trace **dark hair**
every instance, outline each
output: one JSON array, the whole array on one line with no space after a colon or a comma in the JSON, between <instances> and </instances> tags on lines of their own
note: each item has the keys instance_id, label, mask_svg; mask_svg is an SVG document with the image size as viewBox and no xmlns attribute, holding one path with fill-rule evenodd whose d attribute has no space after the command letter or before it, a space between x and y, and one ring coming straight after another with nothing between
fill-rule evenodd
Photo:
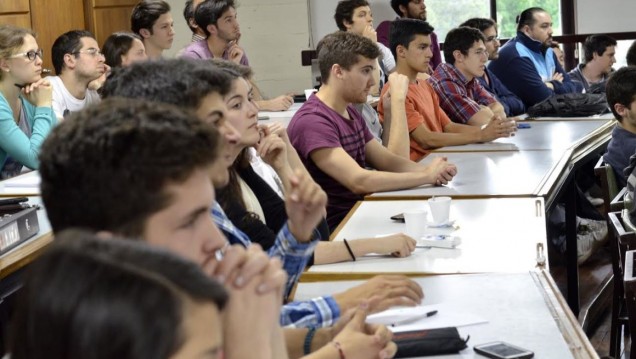
<instances>
[{"instance_id":1,"label":"dark hair","mask_svg":"<svg viewBox=\"0 0 636 359\"><path fill-rule=\"evenodd\" d=\"M43 358L75 359L127 358L169 359L183 344L185 335L183 325L188 302L203 303L212 302L221 310L227 301L227 294L222 285L209 278L193 263L167 252L134 242L114 239L104 240L86 232L71 231L60 234L51 248L34 262L28 270L24 287L21 291L10 337L11 358L20 359Z\"/></svg>"},{"instance_id":2,"label":"dark hair","mask_svg":"<svg viewBox=\"0 0 636 359\"><path fill-rule=\"evenodd\" d=\"M334 17L336 24L341 31L346 31L347 29L344 23L353 23L353 18L354 10L359 7L366 6L370 6L366 0L343 0L339 1L336 8Z\"/></svg>"},{"instance_id":3,"label":"dark hair","mask_svg":"<svg viewBox=\"0 0 636 359\"><path fill-rule=\"evenodd\" d=\"M453 65L455 64L455 59L453 55L453 51L459 50L464 55L468 55L469 49L477 42L481 41L485 44L485 38L481 31L471 27L459 27L454 29L453 29L448 32L444 42L444 56L446 63Z\"/></svg>"},{"instance_id":4,"label":"dark hair","mask_svg":"<svg viewBox=\"0 0 636 359\"><path fill-rule=\"evenodd\" d=\"M540 12L546 12L545 10L539 7L533 7L524 10L521 14L517 16L516 20L517 26L517 31L521 31L525 25L533 26L536 21L533 14Z\"/></svg>"},{"instance_id":5,"label":"dark hair","mask_svg":"<svg viewBox=\"0 0 636 359\"><path fill-rule=\"evenodd\" d=\"M59 36L53 43L51 53L53 66L56 74L60 75L65 65L64 56L67 54L73 54L76 58L78 55L78 51L82 49L81 38L87 37L95 39L94 35L90 32L85 30L71 30Z\"/></svg>"},{"instance_id":6,"label":"dark hair","mask_svg":"<svg viewBox=\"0 0 636 359\"><path fill-rule=\"evenodd\" d=\"M169 205L172 197L165 190L166 185L184 183L196 169L207 169L216 159L221 140L215 128L197 119L194 115L175 106L136 99L110 98L74 114L54 129L42 145L40 157L41 193L52 227L57 232L70 227L88 228L94 231L104 230L139 239L143 233L148 217Z\"/></svg>"},{"instance_id":7,"label":"dark hair","mask_svg":"<svg viewBox=\"0 0 636 359\"><path fill-rule=\"evenodd\" d=\"M389 33L389 47L395 59L397 60L397 46L401 45L407 48L417 35L430 35L435 29L426 21L414 19L397 19L391 23Z\"/></svg>"},{"instance_id":8,"label":"dark hair","mask_svg":"<svg viewBox=\"0 0 636 359\"><path fill-rule=\"evenodd\" d=\"M233 79L237 77L241 77L249 81L253 78L253 73L252 69L248 66L242 65L229 60L227 60L220 58L213 58L208 60L216 67L222 70L232 70L224 72L231 74Z\"/></svg>"},{"instance_id":9,"label":"dark hair","mask_svg":"<svg viewBox=\"0 0 636 359\"><path fill-rule=\"evenodd\" d=\"M231 90L232 79L225 73L217 69L209 60L181 59L165 59L140 63L135 63L128 67L115 69L101 89L102 99L116 96L129 98L142 99L176 105L194 111L201 105L201 101L211 93L216 92L223 96Z\"/></svg>"},{"instance_id":10,"label":"dark hair","mask_svg":"<svg viewBox=\"0 0 636 359\"><path fill-rule=\"evenodd\" d=\"M587 63L593 59L593 54L595 53L601 56L605 53L607 47L613 46L617 46L617 41L611 37L606 35L589 35L585 40L584 45L583 43L585 62Z\"/></svg>"},{"instance_id":11,"label":"dark hair","mask_svg":"<svg viewBox=\"0 0 636 359\"><path fill-rule=\"evenodd\" d=\"M131 31L141 36L140 31L142 29L147 29L152 35L153 31L152 28L159 17L171 11L170 5L166 1L160 0L142 0L132 9L131 20Z\"/></svg>"},{"instance_id":12,"label":"dark hair","mask_svg":"<svg viewBox=\"0 0 636 359\"><path fill-rule=\"evenodd\" d=\"M343 69L348 70L354 65L359 62L359 55L368 59L375 59L379 57L380 51L376 44L370 40L362 36L348 32L339 31L326 35L318 44L316 49L322 81L325 85L329 79L331 69L334 64L340 65Z\"/></svg>"},{"instance_id":13,"label":"dark hair","mask_svg":"<svg viewBox=\"0 0 636 359\"><path fill-rule=\"evenodd\" d=\"M487 18L471 18L460 25L460 27L468 27L477 29L483 33L486 30L492 27L496 27L496 23L494 20Z\"/></svg>"},{"instance_id":14,"label":"dark hair","mask_svg":"<svg viewBox=\"0 0 636 359\"><path fill-rule=\"evenodd\" d=\"M636 100L636 67L628 66L619 69L612 74L606 84L606 95L608 104L616 119L622 122L622 118L613 107L618 103L630 108L631 103Z\"/></svg>"},{"instance_id":15,"label":"dark hair","mask_svg":"<svg viewBox=\"0 0 636 359\"><path fill-rule=\"evenodd\" d=\"M183 11L183 15L186 22L186 23L192 32L196 32L196 28L195 28L191 25L190 20L194 20L194 15L193 0L188 0L185 2L185 6Z\"/></svg>"},{"instance_id":16,"label":"dark hair","mask_svg":"<svg viewBox=\"0 0 636 359\"><path fill-rule=\"evenodd\" d=\"M627 52L626 57L626 61L628 66L636 66L636 39L630 46Z\"/></svg>"},{"instance_id":17,"label":"dark hair","mask_svg":"<svg viewBox=\"0 0 636 359\"><path fill-rule=\"evenodd\" d=\"M105 58L105 63L111 67L111 68L120 67L122 63L122 58L131 48L135 39L143 41L139 35L129 32L115 32L107 38L102 47L102 52Z\"/></svg>"},{"instance_id":18,"label":"dark hair","mask_svg":"<svg viewBox=\"0 0 636 359\"><path fill-rule=\"evenodd\" d=\"M400 5L403 6L407 7L411 0L391 0L390 3L392 8L396 13L396 14L401 17L404 15L403 14L400 9Z\"/></svg>"},{"instance_id":19,"label":"dark hair","mask_svg":"<svg viewBox=\"0 0 636 359\"><path fill-rule=\"evenodd\" d=\"M195 22L204 32L206 36L210 36L210 32L207 30L208 25L216 25L220 17L231 8L235 8L234 0L206 0L197 6L194 15Z\"/></svg>"}]
</instances>

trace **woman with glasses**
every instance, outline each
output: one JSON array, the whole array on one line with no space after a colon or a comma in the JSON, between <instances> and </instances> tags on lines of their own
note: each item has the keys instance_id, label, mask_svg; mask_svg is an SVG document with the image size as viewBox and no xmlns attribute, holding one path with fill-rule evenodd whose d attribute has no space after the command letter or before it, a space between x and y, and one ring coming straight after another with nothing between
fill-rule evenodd
<instances>
[{"instance_id":1,"label":"woman with glasses","mask_svg":"<svg viewBox=\"0 0 636 359\"><path fill-rule=\"evenodd\" d=\"M33 31L6 25L1 25L0 30L0 177L3 179L19 175L24 166L33 169L38 169L38 154L40 146L56 122L56 118L51 107L52 103L52 89L48 80L42 78L42 51L38 46Z\"/></svg>"},{"instance_id":2,"label":"woman with glasses","mask_svg":"<svg viewBox=\"0 0 636 359\"><path fill-rule=\"evenodd\" d=\"M112 68L119 67L125 67L135 62L148 60L144 45L139 35L128 32L115 32L107 38L102 47L102 50L105 57L106 64Z\"/></svg>"}]
</instances>

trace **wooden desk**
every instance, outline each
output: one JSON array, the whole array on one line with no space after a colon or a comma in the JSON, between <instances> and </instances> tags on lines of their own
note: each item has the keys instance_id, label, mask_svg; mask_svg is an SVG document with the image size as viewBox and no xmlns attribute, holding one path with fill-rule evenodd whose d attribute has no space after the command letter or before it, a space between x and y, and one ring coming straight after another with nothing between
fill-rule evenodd
<instances>
[{"instance_id":1,"label":"wooden desk","mask_svg":"<svg viewBox=\"0 0 636 359\"><path fill-rule=\"evenodd\" d=\"M39 184L39 171L33 171L6 180L0 181L0 197L19 197L40 196L40 190L39 186L32 186L31 184L35 181ZM21 184L21 186L15 186Z\"/></svg>"},{"instance_id":2,"label":"wooden desk","mask_svg":"<svg viewBox=\"0 0 636 359\"><path fill-rule=\"evenodd\" d=\"M487 151L514 151L547 150L560 152L572 147L580 143L596 137L610 134L613 127L616 122L613 120L589 120L585 121L567 120L562 121L527 121L532 127L528 129L519 129L514 137L498 139L492 142L479 144L473 144L458 146L448 146L437 149L433 152L464 152Z\"/></svg>"},{"instance_id":3,"label":"wooden desk","mask_svg":"<svg viewBox=\"0 0 636 359\"><path fill-rule=\"evenodd\" d=\"M457 308L462 308L487 319L488 323L457 328L463 337L470 335L469 347L457 355L440 356L436 358L484 358L475 354L472 349L474 345L492 341L501 340L532 350L535 354L535 358L549 359L582 358L598 358L597 354L578 324L576 319L565 303L555 284L547 271L540 270L527 273L505 274L501 273L421 277L413 279L424 288L425 296L424 304L444 303ZM304 300L323 295L341 292L359 283L354 281L299 283L295 293L294 300Z\"/></svg>"},{"instance_id":4,"label":"wooden desk","mask_svg":"<svg viewBox=\"0 0 636 359\"><path fill-rule=\"evenodd\" d=\"M355 262L349 262L311 266L302 277L305 281L365 278L381 273L401 273L409 275L444 274L490 272L524 272L536 267L536 243L541 243L547 251L546 234L543 200L539 198L499 198L497 199L461 199L452 201L450 218L455 220L460 229L427 229L432 233L450 233L461 237L462 243L457 249L419 248L408 258L395 258L387 256L369 256L360 258ZM392 221L389 216L415 209L428 209L428 204L423 201L359 201L332 236L332 240L338 241L344 238L349 240L405 231L405 224Z\"/></svg>"},{"instance_id":5,"label":"wooden desk","mask_svg":"<svg viewBox=\"0 0 636 359\"><path fill-rule=\"evenodd\" d=\"M0 279L4 278L25 266L34 260L42 250L43 250L53 241L52 229L48 220L44 206L38 212L38 219L40 230L37 235L7 253L0 256ZM29 203L42 205L40 197L29 197Z\"/></svg>"},{"instance_id":6,"label":"wooden desk","mask_svg":"<svg viewBox=\"0 0 636 359\"><path fill-rule=\"evenodd\" d=\"M433 196L472 197L505 197L536 196L543 189L546 178L559 163L561 158L560 154L552 151L501 151L497 152L465 152L434 154L428 156L419 163L427 164L432 161L435 157L444 156L458 167L458 173L447 186L438 186L426 185L409 189L374 193L367 196L365 200L414 199L428 198Z\"/></svg>"}]
</instances>

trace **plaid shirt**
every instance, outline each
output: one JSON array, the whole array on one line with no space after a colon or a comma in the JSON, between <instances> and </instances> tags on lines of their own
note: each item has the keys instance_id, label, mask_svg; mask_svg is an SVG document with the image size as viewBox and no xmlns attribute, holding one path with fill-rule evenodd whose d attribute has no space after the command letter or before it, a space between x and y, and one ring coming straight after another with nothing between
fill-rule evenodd
<instances>
[{"instance_id":1,"label":"plaid shirt","mask_svg":"<svg viewBox=\"0 0 636 359\"><path fill-rule=\"evenodd\" d=\"M440 106L453 122L465 124L474 115L481 110L481 106L487 106L497 101L492 94L483 88L477 78L467 81L464 75L453 66L445 63L439 65L431 77L428 81L439 96Z\"/></svg>"},{"instance_id":2,"label":"plaid shirt","mask_svg":"<svg viewBox=\"0 0 636 359\"><path fill-rule=\"evenodd\" d=\"M285 291L285 298L287 298L303 271L320 238L318 231L314 232L314 240L309 243L299 243L290 232L286 223L279 233L275 243L267 252L270 257L278 256L283 264L283 268L288 275ZM280 322L282 326L303 327L320 327L332 325L340 316L340 309L332 296L325 296L302 302L292 302L283 306L281 313ZM231 244L240 244L246 247L252 244L248 236L233 225L219 204L215 202L212 212L213 218L216 224L226 236Z\"/></svg>"}]
</instances>

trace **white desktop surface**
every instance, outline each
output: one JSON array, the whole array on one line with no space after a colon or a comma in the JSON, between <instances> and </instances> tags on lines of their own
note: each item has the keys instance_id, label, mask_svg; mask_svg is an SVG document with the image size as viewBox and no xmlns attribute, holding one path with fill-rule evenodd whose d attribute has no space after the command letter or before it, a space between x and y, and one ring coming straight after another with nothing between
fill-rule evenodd
<instances>
[{"instance_id":1,"label":"white desktop surface","mask_svg":"<svg viewBox=\"0 0 636 359\"><path fill-rule=\"evenodd\" d=\"M560 152L572 146L587 136L602 128L614 126L615 120L590 120L582 121L570 120L568 121L523 121L530 124L531 128L525 129L518 129L514 137L502 138L486 143L457 146L448 146L437 149L433 152L486 151L508 151L531 150L548 150Z\"/></svg>"},{"instance_id":2,"label":"white desktop surface","mask_svg":"<svg viewBox=\"0 0 636 359\"><path fill-rule=\"evenodd\" d=\"M545 178L559 161L561 156L553 151L495 151L493 152L468 152L434 153L423 159L420 163L427 164L437 157L447 157L448 161L457 166L458 172L451 182L444 186L425 185L409 189L392 191L378 192L368 195L366 199L378 199L404 197L459 196L532 196L537 194L541 188Z\"/></svg>"},{"instance_id":3,"label":"white desktop surface","mask_svg":"<svg viewBox=\"0 0 636 359\"><path fill-rule=\"evenodd\" d=\"M27 173L1 181L0 182L0 197L36 196L40 196L40 186L38 185L34 186L33 183L39 183L39 171L32 171Z\"/></svg>"},{"instance_id":4,"label":"white desktop surface","mask_svg":"<svg viewBox=\"0 0 636 359\"><path fill-rule=\"evenodd\" d=\"M525 272L536 267L536 243L542 243L547 256L546 233L543 200L539 198L498 198L496 199L454 199L451 204L450 218L459 226L459 230L447 229L426 229L431 233L445 233L459 236L463 242L456 249L428 248L417 248L410 257L400 258L373 255L362 257L356 261L331 264L313 265L304 276L309 280L312 276L321 280L327 278L352 279L352 275L363 275L383 273L430 274L472 273L487 272ZM332 235L334 241L341 241L344 237L349 241L362 238L405 231L405 224L392 221L390 216L410 210L422 209L429 210L428 204L420 199L410 201L361 201L353 214L345 220L338 231Z\"/></svg>"},{"instance_id":5,"label":"white desktop surface","mask_svg":"<svg viewBox=\"0 0 636 359\"><path fill-rule=\"evenodd\" d=\"M564 359L573 357L563 336L542 294L543 290L530 272L514 274L504 274L500 273L463 275L433 276L413 279L424 288L425 298L423 304L431 304L444 303L478 315L488 320L488 323L457 328L463 338L470 335L467 349L456 355L435 356L435 358L484 358L474 353L472 346L493 341L505 341L535 352L535 358L548 359ZM295 293L294 300L305 300L323 295L341 292L361 282L357 281L333 281L331 282L299 283Z\"/></svg>"}]
</instances>

